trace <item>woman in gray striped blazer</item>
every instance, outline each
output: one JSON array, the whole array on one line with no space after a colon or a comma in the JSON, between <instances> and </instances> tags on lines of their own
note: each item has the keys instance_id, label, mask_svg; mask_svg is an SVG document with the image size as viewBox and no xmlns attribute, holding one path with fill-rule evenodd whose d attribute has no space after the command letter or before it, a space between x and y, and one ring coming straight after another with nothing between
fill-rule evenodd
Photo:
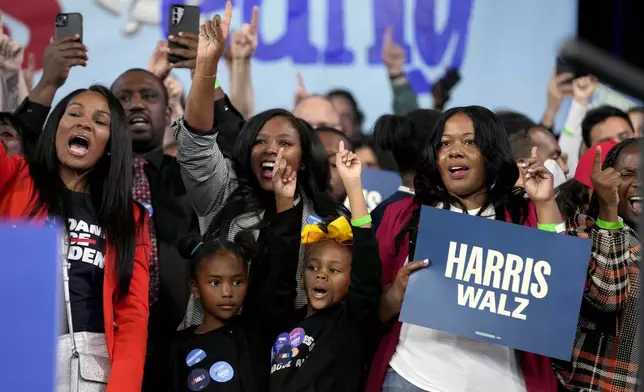
<instances>
[{"instance_id":1,"label":"woman in gray striped blazer","mask_svg":"<svg viewBox=\"0 0 644 392\"><path fill-rule=\"evenodd\" d=\"M198 216L202 234L212 237L223 235L231 239L242 229L253 229L257 237L262 226L264 214L275 210L275 199L272 189L271 175L275 160L280 150L290 166L298 171L298 197L296 203L303 203L303 223L309 215L331 216L347 210L332 200L328 193L328 185L330 180L328 157L318 136L306 122L281 109L273 109L258 114L249 120L240 131L232 160L225 158L217 145L217 129L211 129L214 117L213 101L215 89L211 80L195 77L188 98L185 116L176 121L173 126L178 146L177 160L181 167L182 175L187 194ZM199 324L203 321L203 308L197 299L191 297L185 317L179 329ZM295 305L299 307L306 304L306 297L301 286L301 266L298 270L298 294Z\"/></svg>"}]
</instances>

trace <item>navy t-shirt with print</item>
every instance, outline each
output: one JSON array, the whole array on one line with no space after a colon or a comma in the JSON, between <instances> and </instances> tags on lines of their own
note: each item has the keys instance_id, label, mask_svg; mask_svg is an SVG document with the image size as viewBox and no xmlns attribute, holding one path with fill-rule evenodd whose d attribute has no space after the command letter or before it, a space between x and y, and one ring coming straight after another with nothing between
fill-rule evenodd
<instances>
[{"instance_id":1,"label":"navy t-shirt with print","mask_svg":"<svg viewBox=\"0 0 644 392\"><path fill-rule=\"evenodd\" d=\"M194 334L198 327L194 326L179 332L174 345L172 362L173 362L174 391L184 391L188 392L195 391L239 392L243 390L239 366L239 352L229 329L224 327L202 334Z\"/></svg>"},{"instance_id":2,"label":"navy t-shirt with print","mask_svg":"<svg viewBox=\"0 0 644 392\"><path fill-rule=\"evenodd\" d=\"M104 333L103 304L103 289L106 242L102 228L98 224L98 220L89 195L82 193L70 192L72 204L72 210L67 223L69 238L67 258L70 264L69 277L71 307L74 332L89 332ZM66 321L64 322L63 334L68 333Z\"/></svg>"}]
</instances>

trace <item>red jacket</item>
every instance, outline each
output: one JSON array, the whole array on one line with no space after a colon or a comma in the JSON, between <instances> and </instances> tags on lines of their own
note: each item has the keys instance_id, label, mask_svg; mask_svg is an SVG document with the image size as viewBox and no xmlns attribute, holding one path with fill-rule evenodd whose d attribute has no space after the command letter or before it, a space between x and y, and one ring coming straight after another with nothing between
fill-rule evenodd
<instances>
[{"instance_id":1,"label":"red jacket","mask_svg":"<svg viewBox=\"0 0 644 392\"><path fill-rule=\"evenodd\" d=\"M417 206L412 197L392 203L386 210L382 222L377 231L377 236L382 264L382 287L393 283L399 270L404 264L409 252L409 239L407 234L403 240L397 254L395 244L397 236L410 218ZM528 392L557 392L557 381L549 358L542 356L517 350L526 386ZM381 392L388 366L397 346L401 329L402 323L396 320L389 331L382 339L373 360L367 382L366 392ZM529 209L528 216L523 226L536 227L537 222L536 210L531 202ZM510 217L506 214L506 221L511 222Z\"/></svg>"},{"instance_id":2,"label":"red jacket","mask_svg":"<svg viewBox=\"0 0 644 392\"><path fill-rule=\"evenodd\" d=\"M117 301L117 291L118 279L114 266L115 261L112 255L113 248L107 247L105 256L106 264L104 270L103 303L105 333L108 352L112 366L107 389L108 392L140 392L143 378L143 371L146 353L149 295L149 262L150 244L147 214L143 226L138 228L133 273L128 295ZM12 219L26 218L30 210L30 203L34 182L30 176L28 166L24 158L20 156L8 157L3 146L0 143L0 217ZM135 222L140 218L139 208L135 208ZM42 220L46 216L43 212L35 220Z\"/></svg>"}]
</instances>

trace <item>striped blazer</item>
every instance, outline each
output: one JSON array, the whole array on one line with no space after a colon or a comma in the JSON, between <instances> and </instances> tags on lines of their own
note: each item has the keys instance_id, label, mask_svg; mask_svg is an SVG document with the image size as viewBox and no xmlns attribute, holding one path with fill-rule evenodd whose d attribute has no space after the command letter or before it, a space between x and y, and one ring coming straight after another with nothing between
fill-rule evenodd
<instances>
[{"instance_id":1,"label":"striped blazer","mask_svg":"<svg viewBox=\"0 0 644 392\"><path fill-rule=\"evenodd\" d=\"M211 222L223 208L226 202L237 187L236 174L229 159L225 158L217 144L217 132L193 132L187 128L182 117L174 122L173 126L175 138L179 146L176 158L181 168L181 172L188 197L198 216L200 229L202 234L206 232ZM204 315L203 305L200 300L191 295L184 319L178 329L184 329L193 325L201 325ZM232 222L228 235L231 241L240 230L253 227L263 219L263 212L259 213L245 213L239 216ZM306 296L302 286L302 263L298 263L298 278L297 295L295 306L299 308L307 303ZM304 225L307 217L314 214L313 203L302 194L298 199L303 204L302 224ZM300 247L300 261L304 260L304 248ZM256 239L259 233L256 229L255 233Z\"/></svg>"}]
</instances>

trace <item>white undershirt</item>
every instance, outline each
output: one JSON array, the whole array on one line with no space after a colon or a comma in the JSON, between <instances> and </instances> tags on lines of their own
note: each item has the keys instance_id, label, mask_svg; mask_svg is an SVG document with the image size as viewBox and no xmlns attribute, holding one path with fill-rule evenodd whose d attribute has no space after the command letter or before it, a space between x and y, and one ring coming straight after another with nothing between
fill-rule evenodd
<instances>
[{"instance_id":1,"label":"white undershirt","mask_svg":"<svg viewBox=\"0 0 644 392\"><path fill-rule=\"evenodd\" d=\"M526 389L514 350L506 347L469 339L419 326L403 323L397 348L389 364L399 375L412 384L426 391L437 392L486 392L490 391L501 392L525 392ZM490 219L495 219L494 209L490 207L480 215ZM468 210L469 215L477 215L480 209ZM450 210L462 213L460 209L451 206Z\"/></svg>"}]
</instances>

